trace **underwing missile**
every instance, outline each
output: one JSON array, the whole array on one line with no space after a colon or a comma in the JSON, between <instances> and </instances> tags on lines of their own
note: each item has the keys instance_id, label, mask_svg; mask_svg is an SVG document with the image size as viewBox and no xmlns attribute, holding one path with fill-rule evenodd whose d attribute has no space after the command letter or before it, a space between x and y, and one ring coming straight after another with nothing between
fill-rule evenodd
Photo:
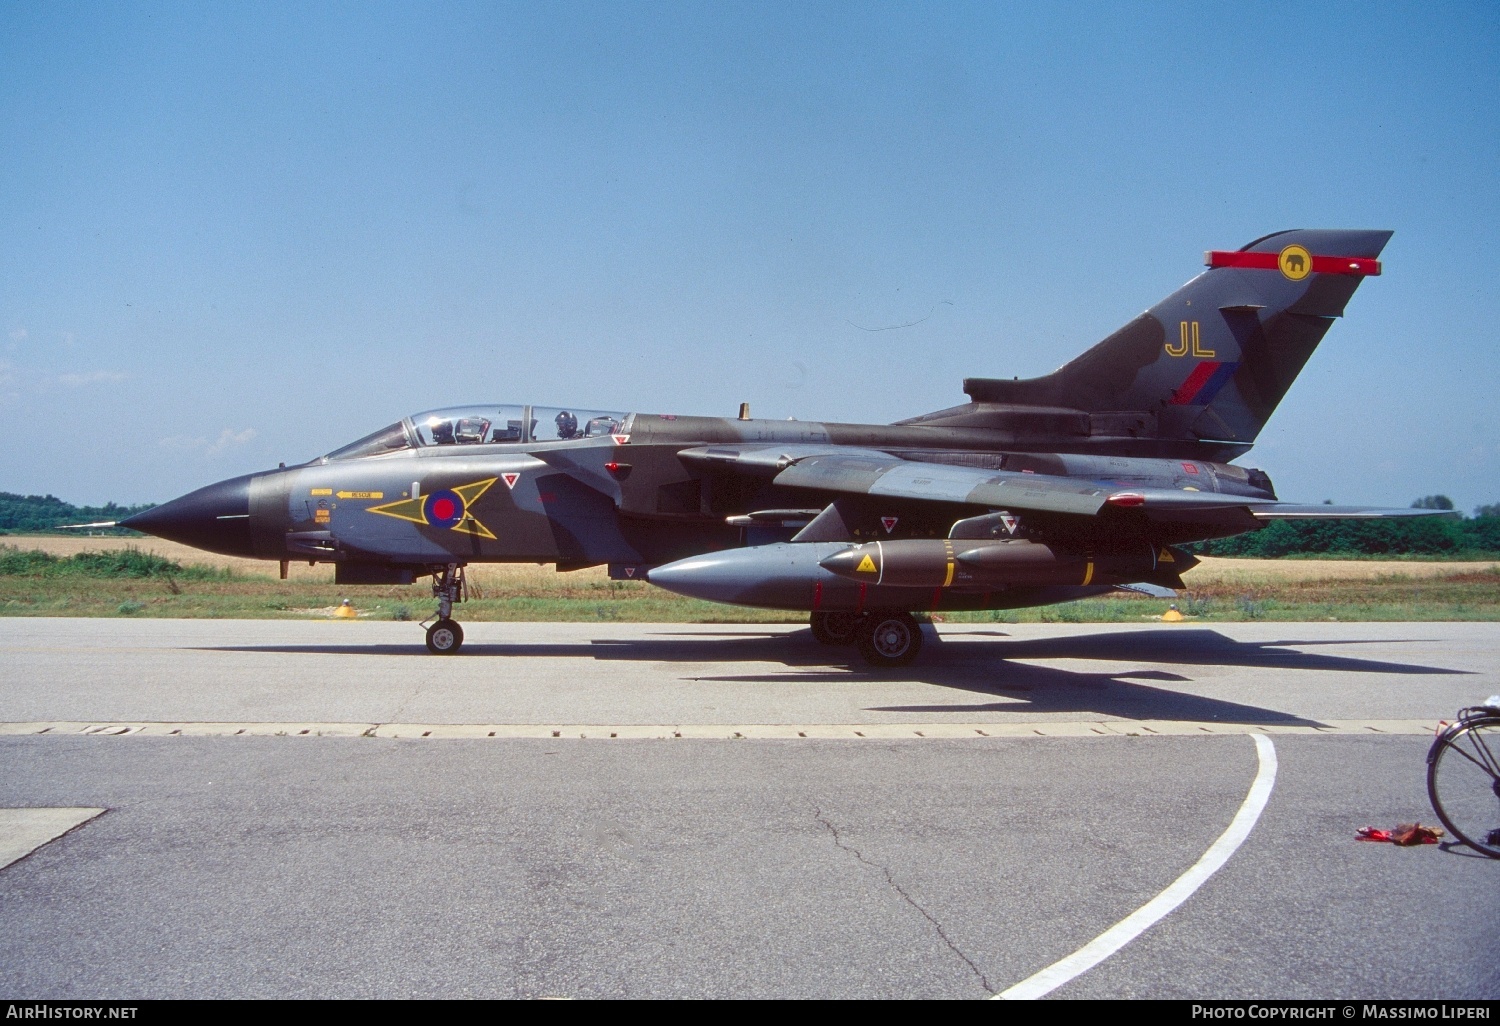
<instances>
[{"instance_id":1,"label":"underwing missile","mask_svg":"<svg viewBox=\"0 0 1500 1026\"><path fill-rule=\"evenodd\" d=\"M1020 539L984 541L968 539L908 539L867 543L843 549L820 560L819 567L847 579L880 587L955 588L962 590L1009 585L1074 585L1121 584L1165 578L1172 581L1198 561L1186 552L1143 541L1096 551L1081 547L1067 547Z\"/></svg>"}]
</instances>

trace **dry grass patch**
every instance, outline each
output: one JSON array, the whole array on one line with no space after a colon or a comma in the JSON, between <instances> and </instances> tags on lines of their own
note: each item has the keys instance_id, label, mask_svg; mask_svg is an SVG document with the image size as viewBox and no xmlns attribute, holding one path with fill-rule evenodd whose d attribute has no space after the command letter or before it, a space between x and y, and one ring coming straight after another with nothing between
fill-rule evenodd
<instances>
[{"instance_id":1,"label":"dry grass patch","mask_svg":"<svg viewBox=\"0 0 1500 1026\"><path fill-rule=\"evenodd\" d=\"M59 556L132 547L182 564L231 571L231 579L73 579L0 576L0 615L135 616L235 618L305 618L324 615L348 597L364 617L424 620L435 606L426 579L410 586L338 587L330 565L292 564L289 581L278 581L276 563L210 554L175 543L148 538L8 536L0 544L40 550ZM1500 620L1500 562L1230 559L1210 556L1186 575L1187 590L1177 604L1190 615L1209 620ZM459 618L473 621L802 622L806 614L728 606L684 598L638 582L610 581L604 567L561 574L548 565L489 565L469 567L470 597ZM1135 622L1162 614L1168 601L1124 595L1029 610L944 615L949 621Z\"/></svg>"},{"instance_id":2,"label":"dry grass patch","mask_svg":"<svg viewBox=\"0 0 1500 1026\"><path fill-rule=\"evenodd\" d=\"M1399 577L1412 578L1446 578L1483 571L1500 567L1497 561L1465 562L1387 560L1259 559L1216 557L1201 557L1201 563L1185 575L1184 580L1191 588L1246 585L1250 586L1319 581L1373 581Z\"/></svg>"}]
</instances>

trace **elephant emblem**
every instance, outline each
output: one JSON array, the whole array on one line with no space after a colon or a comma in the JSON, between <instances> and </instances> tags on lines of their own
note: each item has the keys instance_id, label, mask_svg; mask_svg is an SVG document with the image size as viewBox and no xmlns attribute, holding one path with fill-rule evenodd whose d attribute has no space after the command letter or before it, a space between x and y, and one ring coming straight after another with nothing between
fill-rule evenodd
<instances>
[{"instance_id":1,"label":"elephant emblem","mask_svg":"<svg viewBox=\"0 0 1500 1026\"><path fill-rule=\"evenodd\" d=\"M1293 245L1287 247L1280 252L1278 260L1279 269L1286 278L1293 281L1300 281L1307 277L1312 269L1312 256L1304 247Z\"/></svg>"}]
</instances>

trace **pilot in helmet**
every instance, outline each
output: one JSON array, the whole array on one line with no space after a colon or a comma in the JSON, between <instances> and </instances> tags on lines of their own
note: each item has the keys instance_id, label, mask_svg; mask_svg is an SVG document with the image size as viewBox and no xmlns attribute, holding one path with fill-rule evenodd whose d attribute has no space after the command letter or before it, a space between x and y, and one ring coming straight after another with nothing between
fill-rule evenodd
<instances>
[{"instance_id":1,"label":"pilot in helmet","mask_svg":"<svg viewBox=\"0 0 1500 1026\"><path fill-rule=\"evenodd\" d=\"M577 417L567 410L562 410L555 418L558 438L566 440L576 437L578 433Z\"/></svg>"}]
</instances>

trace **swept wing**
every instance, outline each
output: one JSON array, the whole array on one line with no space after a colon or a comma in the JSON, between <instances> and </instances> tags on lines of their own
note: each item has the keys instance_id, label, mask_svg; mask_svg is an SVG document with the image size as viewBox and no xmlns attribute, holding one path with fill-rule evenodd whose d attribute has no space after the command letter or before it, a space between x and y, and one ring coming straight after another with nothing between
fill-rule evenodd
<instances>
[{"instance_id":1,"label":"swept wing","mask_svg":"<svg viewBox=\"0 0 1500 1026\"><path fill-rule=\"evenodd\" d=\"M877 450L838 446L795 446L749 445L701 447L678 453L684 461L757 476L773 475L774 485L838 494L1001 508L1017 511L1095 516L1111 506L1139 510L1149 519L1176 520L1241 510L1258 520L1299 519L1375 519L1449 515L1446 511L1419 509L1297 504L1228 493L1161 488L1123 487L1109 482L915 461Z\"/></svg>"}]
</instances>

